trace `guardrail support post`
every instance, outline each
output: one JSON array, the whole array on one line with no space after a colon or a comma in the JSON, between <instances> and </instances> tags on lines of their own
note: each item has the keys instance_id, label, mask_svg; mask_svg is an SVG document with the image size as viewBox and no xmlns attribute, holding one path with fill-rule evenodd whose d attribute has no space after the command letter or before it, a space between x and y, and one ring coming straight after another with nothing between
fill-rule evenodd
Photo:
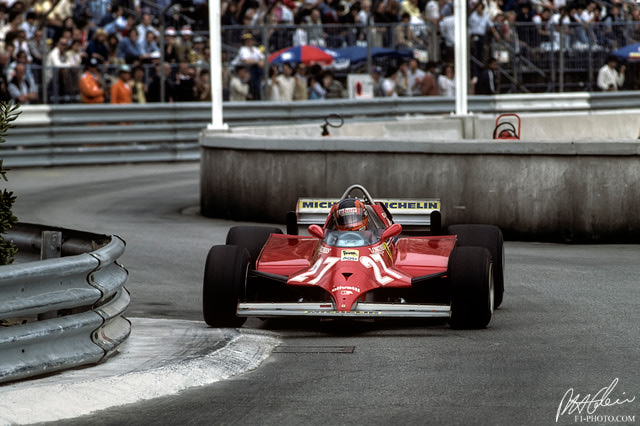
<instances>
[{"instance_id":1,"label":"guardrail support post","mask_svg":"<svg viewBox=\"0 0 640 426\"><path fill-rule=\"evenodd\" d=\"M58 231L42 231L41 250L41 260L53 258L57 258L61 257L62 232Z\"/></svg>"}]
</instances>

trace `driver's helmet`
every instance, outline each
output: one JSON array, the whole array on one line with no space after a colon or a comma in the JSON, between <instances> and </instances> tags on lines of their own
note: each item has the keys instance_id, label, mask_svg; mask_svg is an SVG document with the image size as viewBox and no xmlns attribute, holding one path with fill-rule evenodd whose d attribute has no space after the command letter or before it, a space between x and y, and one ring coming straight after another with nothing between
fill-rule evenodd
<instances>
[{"instance_id":1,"label":"driver's helmet","mask_svg":"<svg viewBox=\"0 0 640 426\"><path fill-rule=\"evenodd\" d=\"M355 231L364 230L367 228L368 220L368 213L364 203L357 199L349 198L341 200L338 204L336 204L332 207L331 212L337 231Z\"/></svg>"}]
</instances>

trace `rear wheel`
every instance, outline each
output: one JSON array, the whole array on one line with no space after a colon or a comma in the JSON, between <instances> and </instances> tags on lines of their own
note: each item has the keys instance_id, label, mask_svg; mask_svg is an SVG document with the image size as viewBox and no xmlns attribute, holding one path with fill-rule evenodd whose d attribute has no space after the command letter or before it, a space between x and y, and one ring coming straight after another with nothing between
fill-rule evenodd
<instances>
[{"instance_id":1,"label":"rear wheel","mask_svg":"<svg viewBox=\"0 0 640 426\"><path fill-rule=\"evenodd\" d=\"M205 322L212 327L241 327L247 318L236 317L238 300L244 297L247 273L250 259L248 251L245 247L220 245L211 247L207 257L204 274L203 291L203 313Z\"/></svg>"},{"instance_id":2,"label":"rear wheel","mask_svg":"<svg viewBox=\"0 0 640 426\"><path fill-rule=\"evenodd\" d=\"M491 256L487 249L480 247L458 247L453 250L449 259L448 276L451 288L451 316L449 322L452 328L467 329L478 329L486 327L491 319L494 303L494 289Z\"/></svg>"},{"instance_id":3,"label":"rear wheel","mask_svg":"<svg viewBox=\"0 0 640 426\"><path fill-rule=\"evenodd\" d=\"M255 226L237 226L231 228L227 235L226 244L244 247L249 251L252 269L255 268L257 259L263 247L271 234L282 234L281 229L275 227Z\"/></svg>"},{"instance_id":4,"label":"rear wheel","mask_svg":"<svg viewBox=\"0 0 640 426\"><path fill-rule=\"evenodd\" d=\"M489 225L453 225L448 227L448 234L457 236L457 242L456 247L465 247L474 246L486 248L491 254L493 265L493 269L495 292L494 308L498 308L501 304L503 300L504 288L504 255L503 238L501 230L497 226Z\"/></svg>"}]
</instances>

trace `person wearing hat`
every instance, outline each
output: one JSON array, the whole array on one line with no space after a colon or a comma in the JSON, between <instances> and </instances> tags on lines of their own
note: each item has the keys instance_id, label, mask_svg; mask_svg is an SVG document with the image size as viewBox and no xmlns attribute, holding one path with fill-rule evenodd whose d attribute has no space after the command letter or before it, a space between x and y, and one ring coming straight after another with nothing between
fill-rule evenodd
<instances>
[{"instance_id":1,"label":"person wearing hat","mask_svg":"<svg viewBox=\"0 0 640 426\"><path fill-rule=\"evenodd\" d=\"M206 59L204 51L205 45L205 41L204 37L198 35L193 38L193 42L192 49L188 52L187 57L187 61L192 64L196 63L201 62Z\"/></svg>"},{"instance_id":2,"label":"person wearing hat","mask_svg":"<svg viewBox=\"0 0 640 426\"><path fill-rule=\"evenodd\" d=\"M165 62L170 63L178 63L180 60L179 53L175 38L177 34L176 30L172 27L168 27L165 31L165 44L164 48L165 52L164 58Z\"/></svg>"},{"instance_id":3,"label":"person wearing hat","mask_svg":"<svg viewBox=\"0 0 640 426\"><path fill-rule=\"evenodd\" d=\"M184 25L180 30L180 37L175 41L179 59L178 63L185 60L189 51L191 51L193 43L192 41L193 31L189 25Z\"/></svg>"},{"instance_id":4,"label":"person wearing hat","mask_svg":"<svg viewBox=\"0 0 640 426\"><path fill-rule=\"evenodd\" d=\"M125 64L120 66L119 71L119 77L117 81L110 87L111 101L110 99L111 104L132 104L132 91L131 87L129 83L131 74L131 70L129 66Z\"/></svg>"},{"instance_id":5,"label":"person wearing hat","mask_svg":"<svg viewBox=\"0 0 640 426\"><path fill-rule=\"evenodd\" d=\"M106 43L107 34L105 30L99 27L96 31L92 40L88 44L85 50L87 54L90 58L95 58L101 63L106 62L109 56L109 51L108 47Z\"/></svg>"},{"instance_id":6,"label":"person wearing hat","mask_svg":"<svg viewBox=\"0 0 640 426\"><path fill-rule=\"evenodd\" d=\"M616 91L622 88L624 84L626 67L623 63L620 67L618 72L618 61L616 57L612 55L609 55L606 62L599 70L597 77L597 87L603 91Z\"/></svg>"},{"instance_id":7,"label":"person wearing hat","mask_svg":"<svg viewBox=\"0 0 640 426\"><path fill-rule=\"evenodd\" d=\"M249 84L250 86L250 92L253 100L261 100L261 92L260 87L265 61L265 55L255 44L254 36L249 32L242 35L243 45L239 50L236 56L232 62L232 66L243 65L248 67L251 76Z\"/></svg>"},{"instance_id":8,"label":"person wearing hat","mask_svg":"<svg viewBox=\"0 0 640 426\"><path fill-rule=\"evenodd\" d=\"M99 60L95 58L90 58L87 63L85 72L80 77L79 84L81 99L83 103L97 104L104 103L105 97L105 93L103 89L104 84L98 67L99 63Z\"/></svg>"}]
</instances>

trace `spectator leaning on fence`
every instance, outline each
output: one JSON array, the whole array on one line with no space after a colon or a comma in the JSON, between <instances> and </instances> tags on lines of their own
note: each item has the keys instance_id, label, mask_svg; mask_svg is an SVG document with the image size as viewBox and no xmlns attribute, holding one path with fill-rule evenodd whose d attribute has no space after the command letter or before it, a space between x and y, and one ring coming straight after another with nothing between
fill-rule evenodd
<instances>
[{"instance_id":1,"label":"spectator leaning on fence","mask_svg":"<svg viewBox=\"0 0 640 426\"><path fill-rule=\"evenodd\" d=\"M175 83L171 76L171 65L165 61L164 66L164 98L163 102L173 102L175 95ZM161 89L160 64L156 64L156 75L149 85L147 100L149 102L161 102Z\"/></svg>"},{"instance_id":2,"label":"spectator leaning on fence","mask_svg":"<svg viewBox=\"0 0 640 426\"><path fill-rule=\"evenodd\" d=\"M115 83L111 85L110 92L110 104L132 104L132 91L131 87L129 83L131 72L130 66L125 64L120 66L119 71L119 78Z\"/></svg>"},{"instance_id":3,"label":"spectator leaning on fence","mask_svg":"<svg viewBox=\"0 0 640 426\"><path fill-rule=\"evenodd\" d=\"M248 100L251 96L249 89L249 82L250 76L246 66L242 65L237 65L235 68L235 75L231 77L230 82L230 101L235 102L243 102Z\"/></svg>"},{"instance_id":4,"label":"spectator leaning on fence","mask_svg":"<svg viewBox=\"0 0 640 426\"><path fill-rule=\"evenodd\" d=\"M439 95L437 83L435 73L437 65L434 61L429 61L426 65L425 69L426 69L425 75L422 81L421 86L421 90L420 92L421 96L435 96Z\"/></svg>"},{"instance_id":5,"label":"spectator leaning on fence","mask_svg":"<svg viewBox=\"0 0 640 426\"><path fill-rule=\"evenodd\" d=\"M293 97L293 100L297 101L302 100L308 100L308 95L307 66L304 62L300 62L296 65L295 74L296 84Z\"/></svg>"},{"instance_id":6,"label":"spectator leaning on fence","mask_svg":"<svg viewBox=\"0 0 640 426\"><path fill-rule=\"evenodd\" d=\"M446 64L442 74L438 76L437 80L439 93L442 96L455 97L455 81L454 68L452 64Z\"/></svg>"},{"instance_id":7,"label":"spectator leaning on fence","mask_svg":"<svg viewBox=\"0 0 640 426\"><path fill-rule=\"evenodd\" d=\"M26 67L24 63L18 63L15 68L15 74L9 83L8 89L14 102L24 105L37 102L38 98L38 93L37 86L31 86L31 85L26 77Z\"/></svg>"},{"instance_id":8,"label":"spectator leaning on fence","mask_svg":"<svg viewBox=\"0 0 640 426\"><path fill-rule=\"evenodd\" d=\"M498 93L498 88L496 72L497 66L497 60L494 58L490 58L482 72L478 75L477 80L475 84L475 94L484 95L492 95Z\"/></svg>"},{"instance_id":9,"label":"spectator leaning on fence","mask_svg":"<svg viewBox=\"0 0 640 426\"><path fill-rule=\"evenodd\" d=\"M100 72L98 68L99 62L96 58L90 58L87 63L87 70L82 75L79 83L81 99L83 103L89 103L96 104L104 103L105 97L105 93L102 88L104 84Z\"/></svg>"},{"instance_id":10,"label":"spectator leaning on fence","mask_svg":"<svg viewBox=\"0 0 640 426\"><path fill-rule=\"evenodd\" d=\"M284 63L282 66L282 72L276 78L278 82L279 88L280 101L289 102L293 100L296 87L296 78L293 74L293 66L289 63Z\"/></svg>"},{"instance_id":11,"label":"spectator leaning on fence","mask_svg":"<svg viewBox=\"0 0 640 426\"><path fill-rule=\"evenodd\" d=\"M615 56L610 55L607 59L606 64L601 67L598 73L597 80L597 85L600 90L605 91L618 91L624 84L626 67L624 64L620 66L619 72L617 69L618 62Z\"/></svg>"},{"instance_id":12,"label":"spectator leaning on fence","mask_svg":"<svg viewBox=\"0 0 640 426\"><path fill-rule=\"evenodd\" d=\"M373 97L385 97L384 90L382 86L383 81L382 74L382 68L378 66L374 66L371 73L373 88Z\"/></svg>"},{"instance_id":13,"label":"spectator leaning on fence","mask_svg":"<svg viewBox=\"0 0 640 426\"><path fill-rule=\"evenodd\" d=\"M132 78L129 82L132 92L132 103L138 103L142 104L146 103L146 98L148 90L147 85L144 81L145 74L145 70L142 66L138 65L133 68L132 73Z\"/></svg>"},{"instance_id":14,"label":"spectator leaning on fence","mask_svg":"<svg viewBox=\"0 0 640 426\"><path fill-rule=\"evenodd\" d=\"M421 90L422 82L426 74L419 66L419 61L415 58L411 58L409 62L408 73L408 83L411 96L420 96Z\"/></svg>"},{"instance_id":15,"label":"spectator leaning on fence","mask_svg":"<svg viewBox=\"0 0 640 426\"><path fill-rule=\"evenodd\" d=\"M250 75L250 79L249 83L251 96L251 100L260 100L261 96L261 81L265 59L265 55L255 44L255 40L252 33L246 33L242 35L243 41L243 45L239 50L237 55L232 62L233 66L242 65L248 68Z\"/></svg>"}]
</instances>

